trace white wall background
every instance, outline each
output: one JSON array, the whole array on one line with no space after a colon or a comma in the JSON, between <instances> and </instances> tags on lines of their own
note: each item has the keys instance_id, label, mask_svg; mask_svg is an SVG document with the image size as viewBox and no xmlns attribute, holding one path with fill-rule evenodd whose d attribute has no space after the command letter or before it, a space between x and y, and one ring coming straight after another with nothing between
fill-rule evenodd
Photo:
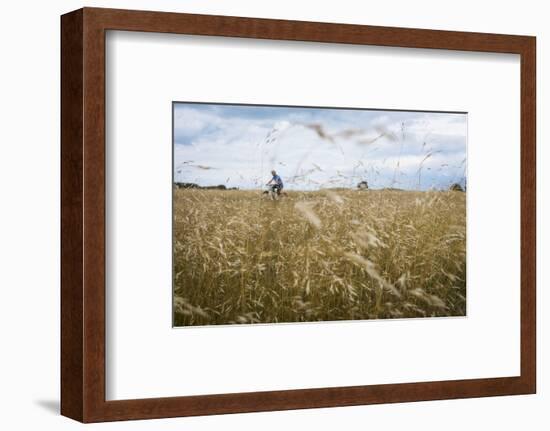
<instances>
[{"instance_id":1,"label":"white wall background","mask_svg":"<svg viewBox=\"0 0 550 431\"><path fill-rule=\"evenodd\" d=\"M550 275L542 266L549 256L550 230L541 223L550 216L548 190L549 174L541 168L550 162L550 152L543 144L548 138L549 130L543 122L550 114L550 85L545 82L545 76L550 76L550 35L544 1L526 0L521 2L485 1L442 2L425 0L388 0L384 2L281 0L258 1L246 0L190 0L186 1L152 0L89 1L85 3L58 0L47 2L23 1L3 4L0 29L2 60L0 71L0 276L0 320L2 353L0 357L0 423L3 429L78 429L83 425L59 416L59 61L59 15L84 5L336 22L533 35L538 36L539 245L539 277L538 281L539 373L538 394L533 396L491 398L223 416L91 425L86 429L186 429L203 430L226 429L356 429L375 428L417 430L514 429L545 430L550 423L550 375L545 366L550 356L550 342L545 335L550 326L550 320L543 310L550 306L550 296L544 290Z\"/></svg>"}]
</instances>

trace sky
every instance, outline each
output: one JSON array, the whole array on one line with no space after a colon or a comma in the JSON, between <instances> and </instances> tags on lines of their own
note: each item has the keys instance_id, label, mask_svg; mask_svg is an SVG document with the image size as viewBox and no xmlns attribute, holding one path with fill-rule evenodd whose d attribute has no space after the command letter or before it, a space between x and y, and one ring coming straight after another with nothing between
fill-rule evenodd
<instances>
[{"instance_id":1,"label":"sky","mask_svg":"<svg viewBox=\"0 0 550 431\"><path fill-rule=\"evenodd\" d=\"M454 182L465 184L467 161L467 113L453 113L294 107L181 103L174 103L174 181L195 183L203 186L222 185L244 189L260 189L271 177L270 170L276 170L283 180L285 188L292 190L313 190L336 187L356 187L358 182L367 181L371 189L390 187L411 190L446 189Z\"/></svg>"}]
</instances>

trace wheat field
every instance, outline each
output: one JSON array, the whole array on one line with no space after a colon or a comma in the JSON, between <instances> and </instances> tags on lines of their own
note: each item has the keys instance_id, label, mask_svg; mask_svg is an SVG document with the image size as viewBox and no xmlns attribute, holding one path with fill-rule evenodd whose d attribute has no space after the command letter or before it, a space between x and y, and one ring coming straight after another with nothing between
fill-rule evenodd
<instances>
[{"instance_id":1,"label":"wheat field","mask_svg":"<svg viewBox=\"0 0 550 431\"><path fill-rule=\"evenodd\" d=\"M464 316L466 312L466 193L453 191L333 190L304 192L292 191L278 201L267 200L259 191L176 189L174 193L173 266L174 273L173 326L323 321L450 316Z\"/></svg>"}]
</instances>

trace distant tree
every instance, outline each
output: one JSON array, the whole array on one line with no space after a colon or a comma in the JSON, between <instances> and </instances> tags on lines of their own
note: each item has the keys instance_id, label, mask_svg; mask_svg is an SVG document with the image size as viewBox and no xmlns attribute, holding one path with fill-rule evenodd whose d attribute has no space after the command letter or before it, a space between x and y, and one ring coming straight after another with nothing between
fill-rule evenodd
<instances>
[{"instance_id":1,"label":"distant tree","mask_svg":"<svg viewBox=\"0 0 550 431\"><path fill-rule=\"evenodd\" d=\"M454 191L464 192L464 189L461 184L457 183L453 183L449 188L449 190Z\"/></svg>"},{"instance_id":2,"label":"distant tree","mask_svg":"<svg viewBox=\"0 0 550 431\"><path fill-rule=\"evenodd\" d=\"M367 181L362 181L357 184L357 188L361 190L368 189L368 185Z\"/></svg>"},{"instance_id":3,"label":"distant tree","mask_svg":"<svg viewBox=\"0 0 550 431\"><path fill-rule=\"evenodd\" d=\"M181 183L179 182L175 184L177 188L200 188L197 184L193 183Z\"/></svg>"}]
</instances>

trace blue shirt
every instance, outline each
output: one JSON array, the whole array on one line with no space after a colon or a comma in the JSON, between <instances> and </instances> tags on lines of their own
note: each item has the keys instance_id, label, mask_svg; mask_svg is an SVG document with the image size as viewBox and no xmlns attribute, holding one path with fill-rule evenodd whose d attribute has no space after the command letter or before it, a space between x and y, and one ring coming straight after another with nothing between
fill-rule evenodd
<instances>
[{"instance_id":1,"label":"blue shirt","mask_svg":"<svg viewBox=\"0 0 550 431\"><path fill-rule=\"evenodd\" d=\"M279 186L282 188L283 188L283 182L280 176L278 175L273 175L272 180L273 181Z\"/></svg>"}]
</instances>

